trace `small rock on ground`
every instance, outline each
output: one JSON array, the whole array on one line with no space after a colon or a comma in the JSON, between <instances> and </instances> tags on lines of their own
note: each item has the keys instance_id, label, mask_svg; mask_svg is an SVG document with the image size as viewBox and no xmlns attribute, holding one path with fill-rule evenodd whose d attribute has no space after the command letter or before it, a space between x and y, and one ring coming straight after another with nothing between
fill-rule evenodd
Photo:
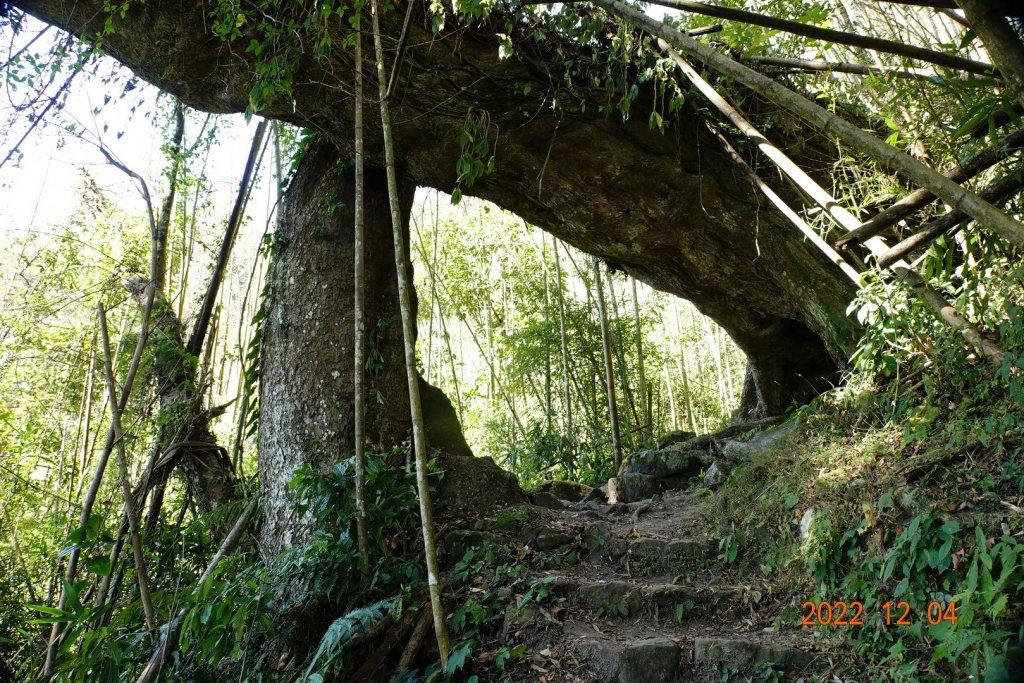
<instances>
[{"instance_id":1,"label":"small rock on ground","mask_svg":"<svg viewBox=\"0 0 1024 683\"><path fill-rule=\"evenodd\" d=\"M681 451L673 449L655 450L639 451L628 456L621 469L619 474L640 474L660 477L695 476L705 464L705 454L697 451Z\"/></svg>"},{"instance_id":2,"label":"small rock on ground","mask_svg":"<svg viewBox=\"0 0 1024 683\"><path fill-rule=\"evenodd\" d=\"M551 493L543 491L538 491L529 495L534 505L554 510L561 510L566 508L565 504L558 497Z\"/></svg>"},{"instance_id":3,"label":"small rock on ground","mask_svg":"<svg viewBox=\"0 0 1024 683\"><path fill-rule=\"evenodd\" d=\"M633 473L624 473L608 481L608 502L613 504L618 503L628 503L650 498L664 490L664 482L655 476Z\"/></svg>"},{"instance_id":4,"label":"small rock on ground","mask_svg":"<svg viewBox=\"0 0 1024 683\"><path fill-rule=\"evenodd\" d=\"M578 502L594 488L588 485L572 481L564 480L544 480L535 488L539 492L544 492L549 493L562 500L573 502Z\"/></svg>"},{"instance_id":5,"label":"small rock on ground","mask_svg":"<svg viewBox=\"0 0 1024 683\"><path fill-rule=\"evenodd\" d=\"M558 530L545 528L538 531L532 543L535 548L539 550L553 550L562 546L570 544L576 540L571 536Z\"/></svg>"}]
</instances>

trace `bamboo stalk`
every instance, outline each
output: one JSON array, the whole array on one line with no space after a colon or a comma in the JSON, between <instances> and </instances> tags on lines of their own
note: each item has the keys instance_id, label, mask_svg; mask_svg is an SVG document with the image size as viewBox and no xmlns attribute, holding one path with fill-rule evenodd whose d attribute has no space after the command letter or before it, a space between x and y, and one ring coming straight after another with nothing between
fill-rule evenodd
<instances>
[{"instance_id":1,"label":"bamboo stalk","mask_svg":"<svg viewBox=\"0 0 1024 683\"><path fill-rule=\"evenodd\" d=\"M691 0L648 0L653 4L712 17L765 27L819 40L898 55L960 71L982 75L992 75L993 65L949 54L896 41L819 27L800 22L788 20L748 11L724 7ZM615 0L595 0L595 4L606 7L613 4L622 4ZM651 22L658 23L655 19L648 17Z\"/></svg>"},{"instance_id":2,"label":"bamboo stalk","mask_svg":"<svg viewBox=\"0 0 1024 683\"><path fill-rule=\"evenodd\" d=\"M142 314L142 323L136 347L126 375L121 395L117 404L117 409L123 411L135 379L148 335L148 327L156 290L150 285L146 294ZM83 501L78 526L85 526L90 518L114 443L115 435L112 425L108 432L103 450L96 465L92 479ZM52 672L56 654L56 649L64 629L64 624L56 623L52 626L42 672L42 676L49 676ZM70 554L65 574L65 584L72 584L77 571L80 549L75 547ZM62 609L66 606L67 596L66 589L62 588L58 602L58 608Z\"/></svg>"},{"instance_id":3,"label":"bamboo stalk","mask_svg":"<svg viewBox=\"0 0 1024 683\"><path fill-rule=\"evenodd\" d=\"M144 556L139 532L136 505L128 479L128 470L121 424L121 410L112 369L112 362L105 310L101 302L97 307L104 360L104 366L111 412L111 428L114 434L120 470L119 482L123 495L134 559L136 575L136 581L144 611L148 629L152 632L156 629L156 618L146 576Z\"/></svg>"},{"instance_id":4,"label":"bamboo stalk","mask_svg":"<svg viewBox=\"0 0 1024 683\"><path fill-rule=\"evenodd\" d=\"M648 430L653 438L653 430L650 395L645 370L645 359L643 349L643 335L640 317L637 287L637 280L630 276L632 298L635 341L637 349L637 356L639 379L638 387L639 391L639 398L643 415L643 430Z\"/></svg>"},{"instance_id":5,"label":"bamboo stalk","mask_svg":"<svg viewBox=\"0 0 1024 683\"><path fill-rule=\"evenodd\" d=\"M667 25L661 23L618 0L594 0L595 4L633 24L648 31L681 50L697 58L721 73L732 78L827 133L834 134L852 148L867 155L933 192L954 207L964 211L1013 243L1024 247L1024 225L1008 216L970 191L950 180L912 157L893 148L877 138L770 79L736 62Z\"/></svg>"},{"instance_id":6,"label":"bamboo stalk","mask_svg":"<svg viewBox=\"0 0 1024 683\"><path fill-rule=\"evenodd\" d=\"M786 218L823 254L847 276L855 286L860 286L860 274L812 228L751 168L721 133L708 124L708 128L719 139L727 153L739 167L740 169Z\"/></svg>"},{"instance_id":7,"label":"bamboo stalk","mask_svg":"<svg viewBox=\"0 0 1024 683\"><path fill-rule=\"evenodd\" d=\"M869 65L839 61L811 60L764 56L751 56L746 60L755 65L781 67L804 71L845 73L859 75L890 75L898 77L931 80L941 79L940 75L933 71L880 65Z\"/></svg>"},{"instance_id":8,"label":"bamboo stalk","mask_svg":"<svg viewBox=\"0 0 1024 683\"><path fill-rule=\"evenodd\" d=\"M908 237L878 256L877 260L880 267L888 267L913 251L928 244L939 236L952 231L963 222L969 219L963 212L954 210L928 223ZM1017 176L1007 176L981 192L981 196L988 201L997 202L1019 190L1024 184Z\"/></svg>"},{"instance_id":9,"label":"bamboo stalk","mask_svg":"<svg viewBox=\"0 0 1024 683\"><path fill-rule=\"evenodd\" d=\"M614 372L612 359L611 340L608 325L608 321L600 272L600 261L594 256L593 261L594 284L601 332L607 397L613 454L614 470L618 474L622 461L622 451L619 432L619 425Z\"/></svg>"},{"instance_id":10,"label":"bamboo stalk","mask_svg":"<svg viewBox=\"0 0 1024 683\"><path fill-rule=\"evenodd\" d=\"M222 279L242 218L258 156L260 152L268 121L264 118L257 126L232 210L214 269L191 334L186 345L186 350L194 356L198 356L205 340Z\"/></svg>"},{"instance_id":11,"label":"bamboo stalk","mask_svg":"<svg viewBox=\"0 0 1024 683\"><path fill-rule=\"evenodd\" d=\"M416 475L430 598L441 669L445 675L448 671L448 659L451 648L440 587L440 571L437 556L433 515L428 479L427 444L415 357L415 319L412 306L412 287L399 200L395 154L388 101L378 2L371 0L371 6L381 122L384 142L389 201L391 210L396 269L405 354L405 360L416 464Z\"/></svg>"},{"instance_id":12,"label":"bamboo stalk","mask_svg":"<svg viewBox=\"0 0 1024 683\"><path fill-rule=\"evenodd\" d=\"M797 184L799 188L820 205L839 226L846 230L856 229L861 223L832 196L812 179L784 154L773 145L701 77L686 60L667 47L664 41L659 41L690 81L724 114L746 135L756 142L761 150L777 165L779 169ZM999 347L985 338L965 319L961 316L904 261L894 261L890 268L910 283L912 287L943 321L959 329L967 340L992 361L997 364L1002 364L1003 352ZM865 244L876 257L887 251L889 246L878 236L868 239Z\"/></svg>"},{"instance_id":13,"label":"bamboo stalk","mask_svg":"<svg viewBox=\"0 0 1024 683\"><path fill-rule=\"evenodd\" d=\"M354 446L357 541L361 571L365 577L369 575L369 548L365 483L366 472L365 449L365 365L366 359L365 336L365 165L363 113L363 68L360 12L355 28L354 67L355 107L354 116L355 146L354 235L354 374L353 378L354 400Z\"/></svg>"},{"instance_id":14,"label":"bamboo stalk","mask_svg":"<svg viewBox=\"0 0 1024 683\"><path fill-rule=\"evenodd\" d=\"M841 248L851 243L876 235L931 203L936 198L934 194L926 189L918 189L895 203L891 206L836 241L836 247ZM966 161L945 174L948 179L959 184L968 181L1007 157L1012 152L1024 145L1024 127L1001 138L996 145L990 146L979 152Z\"/></svg>"}]
</instances>

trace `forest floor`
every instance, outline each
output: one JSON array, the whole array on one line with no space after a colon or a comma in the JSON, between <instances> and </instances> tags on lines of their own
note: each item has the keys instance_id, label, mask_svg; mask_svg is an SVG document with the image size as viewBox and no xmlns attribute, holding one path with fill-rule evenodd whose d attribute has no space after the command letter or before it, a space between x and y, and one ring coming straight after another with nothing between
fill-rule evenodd
<instances>
[{"instance_id":1,"label":"forest floor","mask_svg":"<svg viewBox=\"0 0 1024 683\"><path fill-rule=\"evenodd\" d=\"M1024 668L1014 647L1020 626L1016 596L1024 585L1024 472L1019 459L1024 447L1019 432L991 430L987 416L963 415L925 431L914 421L879 420L876 403L855 400L812 411L765 431L698 439L630 455L616 478L576 503L565 487L549 486L528 494L532 503L444 531L445 546L454 581L453 633L474 642L464 668L470 681L659 683L741 681L859 683L868 681L1020 683Z\"/></svg>"},{"instance_id":2,"label":"forest floor","mask_svg":"<svg viewBox=\"0 0 1024 683\"><path fill-rule=\"evenodd\" d=\"M821 670L826 660L811 629L777 627L781 611L794 600L792 595L762 577L745 576L727 568L719 552L711 507L714 501L689 491L672 491L646 504L641 515L634 506L599 505L584 511L544 511L547 527L534 542L546 546L561 533L590 551L579 562L537 573L535 578L548 583L550 602L507 610L503 632L510 641L527 642L536 656L522 663L510 678L551 683L558 681L618 681L625 683L665 681L742 680L753 674L760 680L780 680L785 671Z\"/></svg>"},{"instance_id":3,"label":"forest floor","mask_svg":"<svg viewBox=\"0 0 1024 683\"><path fill-rule=\"evenodd\" d=\"M473 530L450 532L446 543L450 557L461 557L470 579L467 600L491 586L512 584L516 593L500 615L501 627L498 639L477 658L472 669L483 680L502 680L553 683L562 681L636 683L679 681L829 681L835 647L826 647L816 629L800 626L799 606L810 597L795 593L792 584L735 562L736 552L720 539L730 536L721 519L719 498L695 477L684 486L625 503L563 501L548 493L531 493L535 505L519 508L498 518L477 520ZM514 557L499 560L485 548L514 547ZM503 666L500 674L491 666L496 658ZM499 565L494 575L487 569Z\"/></svg>"}]
</instances>

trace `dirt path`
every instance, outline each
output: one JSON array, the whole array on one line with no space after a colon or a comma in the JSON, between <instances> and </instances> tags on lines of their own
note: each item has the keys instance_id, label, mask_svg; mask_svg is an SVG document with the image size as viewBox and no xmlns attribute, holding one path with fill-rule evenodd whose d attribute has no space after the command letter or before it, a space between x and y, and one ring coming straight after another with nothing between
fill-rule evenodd
<instances>
[{"instance_id":1,"label":"dirt path","mask_svg":"<svg viewBox=\"0 0 1024 683\"><path fill-rule=\"evenodd\" d=\"M531 572L539 597L507 609L501 639L506 646L525 645L525 656L506 673L509 680L548 683L576 681L630 683L656 683L672 681L815 681L822 665L811 635L794 628L776 629L775 620L791 597L775 594L771 583L762 578L740 577L722 562L709 508L715 500L684 491L671 491L630 505L572 504L542 493L534 500L545 507L531 507L529 518L519 530L523 552L567 553L577 560Z\"/></svg>"}]
</instances>

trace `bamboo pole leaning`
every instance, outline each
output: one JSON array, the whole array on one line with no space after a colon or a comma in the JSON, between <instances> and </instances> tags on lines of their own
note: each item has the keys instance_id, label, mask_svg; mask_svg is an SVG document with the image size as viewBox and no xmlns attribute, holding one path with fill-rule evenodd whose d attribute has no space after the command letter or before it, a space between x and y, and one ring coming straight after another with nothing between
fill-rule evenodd
<instances>
[{"instance_id":1,"label":"bamboo pole leaning","mask_svg":"<svg viewBox=\"0 0 1024 683\"><path fill-rule=\"evenodd\" d=\"M239 185L239 189L229 218L225 235L213 271L191 334L186 345L186 350L194 356L198 356L205 340L216 303L221 282L244 212L258 158L262 155L264 135L267 127L267 120L263 118L257 126Z\"/></svg>"},{"instance_id":2,"label":"bamboo pole leaning","mask_svg":"<svg viewBox=\"0 0 1024 683\"><path fill-rule=\"evenodd\" d=\"M393 232L395 259L405 356L405 360L416 465L416 475L431 607L442 672L448 674L448 659L451 649L444 608L441 596L441 583L428 478L426 434L415 357L415 318L412 306L412 288L399 199L395 155L391 126L379 15L379 2L371 0L371 9L381 122L384 141L385 162Z\"/></svg>"},{"instance_id":3,"label":"bamboo pole leaning","mask_svg":"<svg viewBox=\"0 0 1024 683\"><path fill-rule=\"evenodd\" d=\"M1008 216L977 195L913 158L765 76L735 61L673 28L617 0L592 0L595 4L635 26L644 29L665 41L680 51L698 59L716 71L733 79L782 107L826 133L834 135L855 150L873 158L880 163L937 195L955 208L960 209L1014 244L1024 246L1024 225Z\"/></svg>"},{"instance_id":4,"label":"bamboo pole leaning","mask_svg":"<svg viewBox=\"0 0 1024 683\"><path fill-rule=\"evenodd\" d=\"M970 219L960 211L955 210L929 222L909 236L893 246L887 251L878 256L877 261L880 267L887 267L916 250L927 245L942 234L951 234L965 221ZM1020 190L1024 182L1014 174L1003 178L983 190L980 195L988 201L1000 201Z\"/></svg>"},{"instance_id":5,"label":"bamboo pole leaning","mask_svg":"<svg viewBox=\"0 0 1024 683\"><path fill-rule=\"evenodd\" d=\"M857 242L880 233L910 215L923 208L935 200L935 195L926 189L919 189L902 198L880 213L836 241L836 247L841 249L853 242ZM958 184L968 181L1007 157L1011 153L1024 145L1024 127L1014 131L1003 137L994 145L987 147L945 174L948 179ZM983 194L979 195L987 201L992 201Z\"/></svg>"},{"instance_id":6,"label":"bamboo pole leaning","mask_svg":"<svg viewBox=\"0 0 1024 683\"><path fill-rule=\"evenodd\" d=\"M993 65L966 58L891 40L830 29L744 10L734 9L692 0L648 0L649 3L687 12L769 28L814 39L902 56L960 71L981 75L991 75L994 69ZM626 7L615 0L601 0L597 5L617 4Z\"/></svg>"},{"instance_id":7,"label":"bamboo pole leaning","mask_svg":"<svg viewBox=\"0 0 1024 683\"><path fill-rule=\"evenodd\" d=\"M148 630L152 633L156 628L156 619L146 575L144 556L139 528L136 504L130 485L121 420L122 410L118 399L112 367L112 358L105 310L101 302L97 307L101 340L104 357L104 369L111 413L111 428L113 432L118 455L119 471L119 484L122 490L135 566L136 580Z\"/></svg>"},{"instance_id":8,"label":"bamboo pole leaning","mask_svg":"<svg viewBox=\"0 0 1024 683\"><path fill-rule=\"evenodd\" d=\"M150 284L146 290L140 331L132 359L125 377L123 388L116 407L123 412L137 373L148 336L149 324L156 290ZM83 501L79 521L80 528L86 526L92 514L108 461L114 445L115 434L112 425L108 430L104 447L96 464L91 482ZM56 623L52 626L42 671L44 678L52 673L55 660L57 647L64 629L64 624ZM76 546L70 553L65 574L65 584L72 584L77 571L80 549ZM67 602L66 588L62 588L58 602L58 609L64 609Z\"/></svg>"},{"instance_id":9,"label":"bamboo pole leaning","mask_svg":"<svg viewBox=\"0 0 1024 683\"><path fill-rule=\"evenodd\" d=\"M824 210L830 218L846 231L857 229L860 224L859 220L781 151L771 143L731 105L684 59L663 40L659 40L659 44L696 88L745 135L750 138L769 159L808 196ZM979 332L969 321L957 314L953 307L904 261L898 260L890 264L890 268L906 281L942 320L959 330L967 340L994 363L1001 364L1004 357L1003 351ZM888 251L888 245L878 236L866 240L865 245L877 258ZM831 258L835 250L829 249L823 252Z\"/></svg>"},{"instance_id":10,"label":"bamboo pole leaning","mask_svg":"<svg viewBox=\"0 0 1024 683\"><path fill-rule=\"evenodd\" d=\"M797 229L835 265L840 269L855 286L860 287L860 274L813 229L804 221L802 217L785 202L747 163L722 134L709 123L708 127L723 145L727 153L737 164L741 170L769 200Z\"/></svg>"},{"instance_id":11,"label":"bamboo pole leaning","mask_svg":"<svg viewBox=\"0 0 1024 683\"><path fill-rule=\"evenodd\" d=\"M869 65L839 61L819 60L812 60L765 56L751 56L745 60L753 65L786 68L800 71L845 73L857 75L888 75L903 78L910 78L926 80L935 80L943 78L937 72L919 69L876 65Z\"/></svg>"}]
</instances>

